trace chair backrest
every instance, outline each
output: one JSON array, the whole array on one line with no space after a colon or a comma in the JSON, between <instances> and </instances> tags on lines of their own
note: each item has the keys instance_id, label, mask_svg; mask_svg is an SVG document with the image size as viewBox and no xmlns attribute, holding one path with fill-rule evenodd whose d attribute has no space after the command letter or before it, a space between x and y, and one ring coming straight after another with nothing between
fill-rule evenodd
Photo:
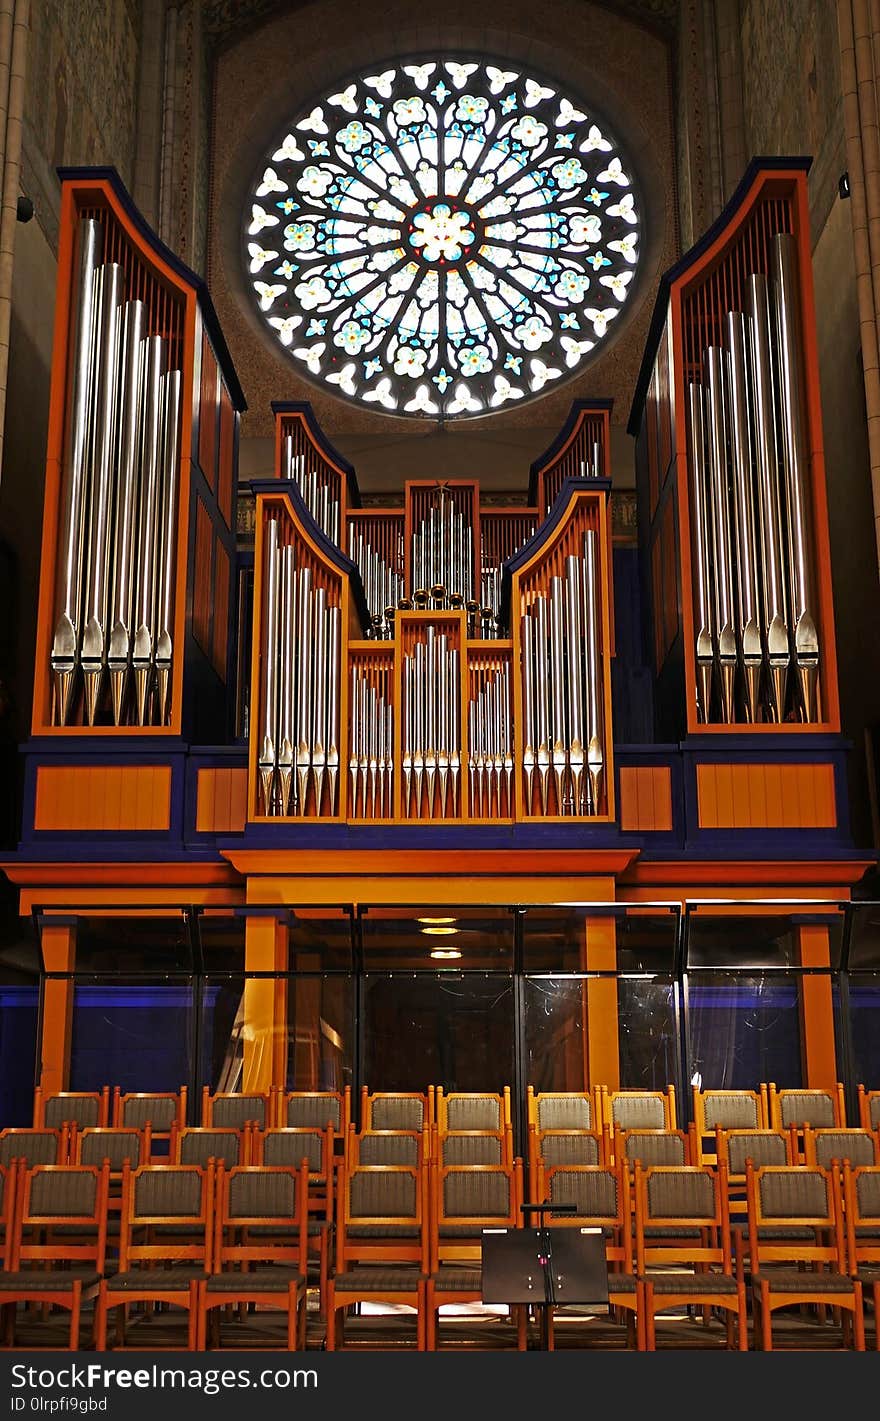
<instances>
[{"instance_id":1,"label":"chair backrest","mask_svg":"<svg viewBox=\"0 0 880 1421\"><path fill-rule=\"evenodd\" d=\"M809 1166L819 1166L828 1170L835 1160L840 1168L844 1160L848 1160L852 1168L880 1163L880 1147L878 1143L878 1132L861 1129L836 1129L832 1128L812 1129L808 1127L804 1131L804 1145L805 1163Z\"/></svg>"},{"instance_id":2,"label":"chair backrest","mask_svg":"<svg viewBox=\"0 0 880 1421\"><path fill-rule=\"evenodd\" d=\"M6 1166L16 1159L24 1161L27 1169L39 1164L62 1164L67 1162L70 1136L69 1127L65 1125L59 1129L41 1129L26 1127L11 1127L0 1131L0 1164Z\"/></svg>"},{"instance_id":3,"label":"chair backrest","mask_svg":"<svg viewBox=\"0 0 880 1421\"><path fill-rule=\"evenodd\" d=\"M553 1129L538 1133L535 1138L535 1147L538 1156L547 1167L562 1165L598 1165L604 1162L605 1154L603 1137L596 1132L583 1130L572 1131L561 1129Z\"/></svg>"},{"instance_id":4,"label":"chair backrest","mask_svg":"<svg viewBox=\"0 0 880 1421\"><path fill-rule=\"evenodd\" d=\"M746 1162L750 1157L756 1169L766 1164L780 1166L792 1163L790 1133L765 1129L737 1129L721 1130L719 1126L717 1155L719 1161L727 1165L729 1182L745 1182Z\"/></svg>"},{"instance_id":5,"label":"chair backrest","mask_svg":"<svg viewBox=\"0 0 880 1421\"><path fill-rule=\"evenodd\" d=\"M427 1131L374 1130L357 1133L350 1124L346 1145L346 1159L350 1168L374 1165L401 1165L419 1169L425 1160Z\"/></svg>"},{"instance_id":6,"label":"chair backrest","mask_svg":"<svg viewBox=\"0 0 880 1421\"><path fill-rule=\"evenodd\" d=\"M859 1124L864 1129L874 1130L880 1127L880 1090L867 1090L863 1084L858 1083L858 1098Z\"/></svg>"},{"instance_id":7,"label":"chair backrest","mask_svg":"<svg viewBox=\"0 0 880 1421\"><path fill-rule=\"evenodd\" d=\"M416 1092L368 1092L367 1088L363 1086L361 1096L360 1131L395 1130L420 1131L433 1123L433 1087L427 1095Z\"/></svg>"},{"instance_id":8,"label":"chair backrest","mask_svg":"<svg viewBox=\"0 0 880 1421\"><path fill-rule=\"evenodd\" d=\"M354 1261L417 1262L425 1271L429 1262L426 1170L392 1165L346 1167L342 1166L337 1190L336 1266L339 1273Z\"/></svg>"},{"instance_id":9,"label":"chair backrest","mask_svg":"<svg viewBox=\"0 0 880 1421\"><path fill-rule=\"evenodd\" d=\"M109 1126L110 1120L110 1095L109 1086L105 1086L100 1092L60 1092L45 1094L40 1086L34 1089L34 1128L59 1128L64 1124L75 1124L79 1129Z\"/></svg>"},{"instance_id":10,"label":"chair backrest","mask_svg":"<svg viewBox=\"0 0 880 1421\"><path fill-rule=\"evenodd\" d=\"M298 1168L255 1166L238 1166L229 1170L219 1167L217 1177L219 1205L216 1211L217 1224L215 1232L214 1267L219 1269L225 1264L239 1265L249 1262L268 1262L295 1264L305 1277L307 1267L308 1219L308 1166L304 1160Z\"/></svg>"},{"instance_id":11,"label":"chair backrest","mask_svg":"<svg viewBox=\"0 0 880 1421\"><path fill-rule=\"evenodd\" d=\"M13 1243L13 1234L17 1208L18 1183L20 1168L18 1160L0 1163L0 1268L6 1271L9 1267Z\"/></svg>"},{"instance_id":12,"label":"chair backrest","mask_svg":"<svg viewBox=\"0 0 880 1421\"><path fill-rule=\"evenodd\" d=\"M271 1122L270 1092L240 1093L213 1093L205 1086L203 1093L202 1126L209 1128L227 1128L242 1129L249 1124L254 1124L261 1129L269 1128Z\"/></svg>"},{"instance_id":13,"label":"chair backrest","mask_svg":"<svg viewBox=\"0 0 880 1421\"><path fill-rule=\"evenodd\" d=\"M578 1131L583 1130L595 1130L599 1124L592 1092L535 1092L531 1085L527 1089L528 1124L535 1126L540 1133L550 1130Z\"/></svg>"},{"instance_id":14,"label":"chair backrest","mask_svg":"<svg viewBox=\"0 0 880 1421\"><path fill-rule=\"evenodd\" d=\"M806 1124L814 1128L846 1128L846 1116L842 1083L828 1089L799 1088L793 1089L779 1089L772 1081L768 1087L769 1121L771 1128L785 1130L793 1126L801 1130Z\"/></svg>"},{"instance_id":15,"label":"chair backrest","mask_svg":"<svg viewBox=\"0 0 880 1421\"><path fill-rule=\"evenodd\" d=\"M133 1169L150 1162L151 1132L148 1124L144 1129L120 1128L109 1127L105 1128L87 1129L77 1132L75 1148L75 1162L81 1164L101 1165L105 1159L109 1162L111 1174L119 1174L126 1163Z\"/></svg>"},{"instance_id":16,"label":"chair backrest","mask_svg":"<svg viewBox=\"0 0 880 1421\"><path fill-rule=\"evenodd\" d=\"M573 1215L562 1215L553 1220L554 1226L601 1227L605 1237L606 1258L616 1271L631 1272L633 1264L632 1211L630 1173L618 1165L604 1164L590 1166L561 1164L541 1167L539 1174L540 1197L556 1204L574 1205L577 1212Z\"/></svg>"},{"instance_id":17,"label":"chair backrest","mask_svg":"<svg viewBox=\"0 0 880 1421\"><path fill-rule=\"evenodd\" d=\"M457 1165L484 1164L498 1165L505 1162L505 1137L499 1133L492 1133L479 1131L448 1133L440 1138L438 1148L440 1164L451 1166Z\"/></svg>"},{"instance_id":18,"label":"chair backrest","mask_svg":"<svg viewBox=\"0 0 880 1421\"><path fill-rule=\"evenodd\" d=\"M213 1166L147 1165L134 1169L125 1167L123 1171L120 1237L120 1273L134 1265L184 1260L201 1261L207 1273L212 1265L213 1246L215 1172Z\"/></svg>"},{"instance_id":19,"label":"chair backrest","mask_svg":"<svg viewBox=\"0 0 880 1421\"><path fill-rule=\"evenodd\" d=\"M318 1090L277 1092L274 1120L275 1128L318 1128L322 1130L329 1124L338 1138L344 1136L351 1118L351 1088L347 1085L342 1091Z\"/></svg>"},{"instance_id":20,"label":"chair backrest","mask_svg":"<svg viewBox=\"0 0 880 1421\"><path fill-rule=\"evenodd\" d=\"M446 1093L442 1087L437 1087L435 1095L435 1110L437 1127L440 1135L454 1131L485 1131L500 1133L511 1124L510 1089L508 1085L499 1093L455 1092Z\"/></svg>"},{"instance_id":21,"label":"chair backrest","mask_svg":"<svg viewBox=\"0 0 880 1421\"><path fill-rule=\"evenodd\" d=\"M841 1185L839 1172L804 1165L766 1166L756 1169L747 1161L746 1180L750 1264L754 1274L764 1263L829 1262L839 1271L846 1271Z\"/></svg>"},{"instance_id":22,"label":"chair backrest","mask_svg":"<svg viewBox=\"0 0 880 1421\"><path fill-rule=\"evenodd\" d=\"M179 1129L175 1126L172 1130L169 1157L171 1163L176 1164L206 1166L210 1160L221 1161L228 1169L249 1162L247 1146L251 1133L229 1128L192 1127Z\"/></svg>"},{"instance_id":23,"label":"chair backrest","mask_svg":"<svg viewBox=\"0 0 880 1421\"><path fill-rule=\"evenodd\" d=\"M880 1260L880 1165L874 1164L854 1168L845 1160L843 1167L843 1193L847 1255L850 1271L856 1273L862 1263L877 1264Z\"/></svg>"},{"instance_id":24,"label":"chair backrest","mask_svg":"<svg viewBox=\"0 0 880 1421\"><path fill-rule=\"evenodd\" d=\"M646 1168L650 1166L684 1166L690 1163L689 1141L684 1131L661 1129L632 1129L625 1132L617 1131L615 1135L614 1160L627 1161L631 1168L638 1160Z\"/></svg>"},{"instance_id":25,"label":"chair backrest","mask_svg":"<svg viewBox=\"0 0 880 1421\"><path fill-rule=\"evenodd\" d=\"M112 1125L120 1128L141 1129L149 1125L153 1139L168 1137L175 1121L182 1129L186 1125L187 1087L183 1085L178 1092L157 1093L139 1092L122 1093L118 1087L114 1088L112 1115Z\"/></svg>"},{"instance_id":26,"label":"chair backrest","mask_svg":"<svg viewBox=\"0 0 880 1421\"><path fill-rule=\"evenodd\" d=\"M693 1108L692 1116L698 1137L702 1140L706 1137L713 1136L717 1126L724 1130L758 1130L767 1128L766 1091L719 1089L706 1088L702 1090L694 1086L692 1090Z\"/></svg>"},{"instance_id":27,"label":"chair backrest","mask_svg":"<svg viewBox=\"0 0 880 1421\"><path fill-rule=\"evenodd\" d=\"M523 1222L521 1211L522 1197L522 1163L516 1158L512 1166L478 1165L437 1167L435 1184L432 1194L431 1247L433 1269L443 1262L478 1260L481 1255L481 1232L484 1227L521 1227Z\"/></svg>"},{"instance_id":28,"label":"chair backrest","mask_svg":"<svg viewBox=\"0 0 880 1421\"><path fill-rule=\"evenodd\" d=\"M674 1086L669 1085L666 1090L638 1090L630 1089L610 1091L605 1087L600 1087L604 1123L612 1130L649 1129L677 1129Z\"/></svg>"},{"instance_id":29,"label":"chair backrest","mask_svg":"<svg viewBox=\"0 0 880 1421\"><path fill-rule=\"evenodd\" d=\"M266 1166L298 1168L304 1157L307 1161L309 1174L326 1180L332 1171L333 1157L333 1128L329 1125L322 1129L316 1128L290 1127L269 1130L257 1136L260 1154L256 1162Z\"/></svg>"},{"instance_id":30,"label":"chair backrest","mask_svg":"<svg viewBox=\"0 0 880 1421\"><path fill-rule=\"evenodd\" d=\"M634 1207L636 1270L643 1276L648 1265L709 1262L720 1264L724 1272L731 1273L733 1268L732 1239L725 1166L652 1166L644 1169L637 1161L634 1173Z\"/></svg>"},{"instance_id":31,"label":"chair backrest","mask_svg":"<svg viewBox=\"0 0 880 1421\"><path fill-rule=\"evenodd\" d=\"M10 1258L11 1268L18 1268L21 1262L90 1261L98 1273L104 1272L106 1251L109 1184L109 1167L105 1163L101 1167L72 1165L38 1165L19 1174L19 1201ZM64 1227L64 1235L57 1235L53 1230Z\"/></svg>"}]
</instances>

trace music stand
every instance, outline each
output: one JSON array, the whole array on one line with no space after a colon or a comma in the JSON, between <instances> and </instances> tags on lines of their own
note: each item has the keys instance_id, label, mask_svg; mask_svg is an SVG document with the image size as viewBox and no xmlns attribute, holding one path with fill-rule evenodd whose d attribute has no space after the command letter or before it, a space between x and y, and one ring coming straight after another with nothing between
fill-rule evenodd
<instances>
[{"instance_id":1,"label":"music stand","mask_svg":"<svg viewBox=\"0 0 880 1421\"><path fill-rule=\"evenodd\" d=\"M539 1315L541 1347L549 1350L551 1308L558 1304L587 1304L603 1309L608 1308L608 1283L604 1236L601 1228L552 1228L547 1226L546 1215L572 1216L577 1213L575 1204L545 1203L521 1205L524 1215L536 1214L539 1222L537 1227L483 1229L482 1234L482 1300L487 1303L527 1304L535 1307Z\"/></svg>"}]
</instances>

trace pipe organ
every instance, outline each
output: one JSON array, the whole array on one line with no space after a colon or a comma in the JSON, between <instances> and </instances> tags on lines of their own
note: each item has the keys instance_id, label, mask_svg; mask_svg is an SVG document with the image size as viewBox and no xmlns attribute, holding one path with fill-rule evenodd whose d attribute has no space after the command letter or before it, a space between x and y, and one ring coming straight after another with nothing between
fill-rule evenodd
<instances>
[{"instance_id":1,"label":"pipe organ","mask_svg":"<svg viewBox=\"0 0 880 1421\"><path fill-rule=\"evenodd\" d=\"M182 721L184 667L200 659L192 635L220 683L226 683L227 624L234 566L233 475L237 421L243 400L204 286L143 226L111 170L70 170L64 178L56 348L52 391L34 729L43 732L178 732ZM219 617L206 636L188 620L187 606L212 623L210 604L219 604ZM189 558L188 539L194 522L197 542L194 561Z\"/></svg>"},{"instance_id":2,"label":"pipe organ","mask_svg":"<svg viewBox=\"0 0 880 1421\"><path fill-rule=\"evenodd\" d=\"M813 331L809 228L802 168L760 172L730 220L721 219L698 247L664 278L629 428L638 437L638 458L652 586L658 681L664 684L663 715L671 734L684 719L690 732L745 727L772 732L836 727L837 701L817 368ZM681 586L681 626L675 602Z\"/></svg>"},{"instance_id":3,"label":"pipe organ","mask_svg":"<svg viewBox=\"0 0 880 1421\"><path fill-rule=\"evenodd\" d=\"M555 465L589 435L597 463L607 462L609 406L577 407L562 456L552 451L541 490L557 489L552 516L544 520L536 508L482 508L476 481L408 481L403 509L362 509L353 476L333 453L304 407L277 404L278 481L255 484L257 540L253 635L257 720L251 719L252 816L258 819L314 819L418 823L607 818L611 812L609 548L608 481L591 475L560 480ZM298 471L310 469L308 487L328 490L317 515ZM329 536L337 508L345 519L337 538Z\"/></svg>"}]
</instances>

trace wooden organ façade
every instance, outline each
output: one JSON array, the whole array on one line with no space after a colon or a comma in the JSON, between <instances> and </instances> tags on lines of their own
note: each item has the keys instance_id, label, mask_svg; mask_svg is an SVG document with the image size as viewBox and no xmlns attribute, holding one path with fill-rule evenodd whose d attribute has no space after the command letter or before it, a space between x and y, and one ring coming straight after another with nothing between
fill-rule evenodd
<instances>
[{"instance_id":1,"label":"wooden organ fa\u00e7ade","mask_svg":"<svg viewBox=\"0 0 880 1421\"><path fill-rule=\"evenodd\" d=\"M452 468L441 482L412 479L393 507L363 506L355 474L303 404L275 404L275 466L243 491L237 485L238 422L245 402L206 288L152 234L110 170L64 171L32 736L24 747L22 841L2 866L19 889L21 910L55 915L53 971L71 971L73 931L63 925L85 904L110 912L180 904L249 914L246 971L285 971L271 915L304 904L669 903L745 900L771 916L792 890L829 909L849 896L870 862L850 840L839 713L804 161L755 162L713 229L662 279L629 422L637 462L638 550L624 550L612 534L611 402L577 402L554 445L533 465L527 493L505 507L482 499L474 471ZM285 1081L284 1050L245 1043L247 1082L260 1089ZM591 1072L610 1085L617 1078L616 1035L607 1033ZM632 687L642 685L653 728L630 738ZM255 988L254 1002L273 1032L284 1006ZM236 533L235 493L252 509L253 540ZM816 1008L833 1064L831 997ZM600 968L614 973L613 933ZM634 657L648 663L647 681L632 676ZM603 1020L614 1006L602 983Z\"/></svg>"}]
</instances>

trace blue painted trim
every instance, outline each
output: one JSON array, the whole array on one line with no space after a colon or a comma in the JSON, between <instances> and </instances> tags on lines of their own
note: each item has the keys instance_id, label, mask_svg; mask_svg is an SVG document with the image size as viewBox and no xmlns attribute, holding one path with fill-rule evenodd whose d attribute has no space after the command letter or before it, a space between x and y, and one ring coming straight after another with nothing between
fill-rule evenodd
<instances>
[{"instance_id":1,"label":"blue painted trim","mask_svg":"<svg viewBox=\"0 0 880 1421\"><path fill-rule=\"evenodd\" d=\"M636 383L626 432L634 436L638 434L650 379L664 325L672 285L683 277L732 222L756 179L761 175L794 169L809 172L813 158L801 155L794 157L777 157L757 156L752 159L733 194L717 218L694 245L661 276L642 360Z\"/></svg>"},{"instance_id":2,"label":"blue painted trim","mask_svg":"<svg viewBox=\"0 0 880 1421\"><path fill-rule=\"evenodd\" d=\"M613 407L613 399L577 400L573 401L568 415L562 427L546 450L530 464L530 475L528 493L529 504L534 506L536 502L538 477L555 458L571 435L582 413L611 411Z\"/></svg>"},{"instance_id":3,"label":"blue painted trim","mask_svg":"<svg viewBox=\"0 0 880 1421\"><path fill-rule=\"evenodd\" d=\"M362 504L355 468L332 444L316 417L310 401L271 401L271 408L274 415L297 414L302 416L312 439L321 454L329 461L336 464L345 476L350 506L360 508Z\"/></svg>"},{"instance_id":4,"label":"blue painted trim","mask_svg":"<svg viewBox=\"0 0 880 1421\"><path fill-rule=\"evenodd\" d=\"M370 614L358 567L340 548L329 539L313 517L305 503L296 483L290 480L273 478L269 479L251 480L248 485L255 496L259 494L276 495L280 492L288 497L303 525L324 555L351 582L351 588L363 632L370 627Z\"/></svg>"},{"instance_id":5,"label":"blue painted trim","mask_svg":"<svg viewBox=\"0 0 880 1421\"><path fill-rule=\"evenodd\" d=\"M234 407L240 412L247 410L247 404L207 286L203 279L184 263L158 236L135 205L116 168L108 165L90 166L62 166L55 169L61 182L77 182L99 180L107 182L126 214L150 248L187 284L195 291L205 325L224 375Z\"/></svg>"}]
</instances>

